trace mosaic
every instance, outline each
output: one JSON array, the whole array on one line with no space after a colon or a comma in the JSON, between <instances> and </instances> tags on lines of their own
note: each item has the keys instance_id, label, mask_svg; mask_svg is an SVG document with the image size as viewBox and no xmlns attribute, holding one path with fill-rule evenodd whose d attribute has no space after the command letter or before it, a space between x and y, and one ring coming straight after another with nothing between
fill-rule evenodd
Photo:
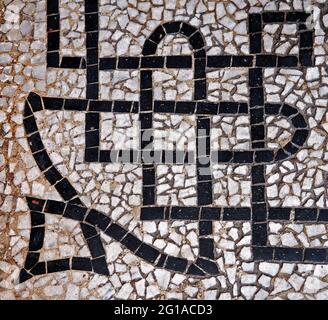
<instances>
[{"instance_id":1,"label":"mosaic","mask_svg":"<svg viewBox=\"0 0 328 320\"><path fill-rule=\"evenodd\" d=\"M288 1L128 0L54 0L30 1L3 1L2 8L0 55L1 98L0 221L0 299L197 299L201 300L254 299L328 299L328 199L327 195L328 79L328 7L325 1Z\"/></svg>"}]
</instances>

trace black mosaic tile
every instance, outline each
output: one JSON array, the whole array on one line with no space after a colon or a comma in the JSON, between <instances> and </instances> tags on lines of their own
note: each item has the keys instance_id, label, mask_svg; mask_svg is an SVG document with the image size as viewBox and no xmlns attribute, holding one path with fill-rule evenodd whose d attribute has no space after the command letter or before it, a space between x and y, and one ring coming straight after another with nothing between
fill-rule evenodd
<instances>
[{"instance_id":1,"label":"black mosaic tile","mask_svg":"<svg viewBox=\"0 0 328 320\"><path fill-rule=\"evenodd\" d=\"M91 262L89 258L81 257L73 257L72 260L72 270L88 271L92 271L92 266Z\"/></svg>"},{"instance_id":2,"label":"black mosaic tile","mask_svg":"<svg viewBox=\"0 0 328 320\"><path fill-rule=\"evenodd\" d=\"M95 236L88 239L87 240L88 247L93 258L95 258L106 255L105 254L105 250L101 244L100 234Z\"/></svg>"},{"instance_id":3,"label":"black mosaic tile","mask_svg":"<svg viewBox=\"0 0 328 320\"><path fill-rule=\"evenodd\" d=\"M261 247L253 246L252 249L253 255L253 259L257 261L269 261L273 259L273 257L274 251L272 247Z\"/></svg>"},{"instance_id":4,"label":"black mosaic tile","mask_svg":"<svg viewBox=\"0 0 328 320\"><path fill-rule=\"evenodd\" d=\"M87 211L88 210L84 207L79 206L68 203L65 210L64 215L64 217L75 220L79 221L83 221L85 215Z\"/></svg>"},{"instance_id":5,"label":"black mosaic tile","mask_svg":"<svg viewBox=\"0 0 328 320\"><path fill-rule=\"evenodd\" d=\"M326 262L327 260L327 249L325 248L315 249L317 248L305 248L304 253L304 261L311 262Z\"/></svg>"},{"instance_id":6,"label":"black mosaic tile","mask_svg":"<svg viewBox=\"0 0 328 320\"><path fill-rule=\"evenodd\" d=\"M167 255L165 254L161 254L160 258L159 258L157 263L156 266L161 267L163 267L167 258Z\"/></svg>"},{"instance_id":7,"label":"black mosaic tile","mask_svg":"<svg viewBox=\"0 0 328 320\"><path fill-rule=\"evenodd\" d=\"M31 211L31 225L34 226L40 226L45 224L45 219L44 214L40 213L41 212Z\"/></svg>"},{"instance_id":8,"label":"black mosaic tile","mask_svg":"<svg viewBox=\"0 0 328 320\"><path fill-rule=\"evenodd\" d=\"M280 23L285 21L285 13L283 12L263 12L262 16L264 24L265 23Z\"/></svg>"},{"instance_id":9,"label":"black mosaic tile","mask_svg":"<svg viewBox=\"0 0 328 320\"><path fill-rule=\"evenodd\" d=\"M51 0L53 1L48 1L47 4L47 15L56 14L59 12L59 0Z\"/></svg>"},{"instance_id":10,"label":"black mosaic tile","mask_svg":"<svg viewBox=\"0 0 328 320\"><path fill-rule=\"evenodd\" d=\"M328 221L328 209L320 209L319 212L318 219L319 223L320 221L323 222Z\"/></svg>"},{"instance_id":11,"label":"black mosaic tile","mask_svg":"<svg viewBox=\"0 0 328 320\"><path fill-rule=\"evenodd\" d=\"M118 241L119 241L126 235L127 231L117 224L113 223L106 229L105 233L109 236L113 238Z\"/></svg>"},{"instance_id":12,"label":"black mosaic tile","mask_svg":"<svg viewBox=\"0 0 328 320\"><path fill-rule=\"evenodd\" d=\"M104 275L109 275L109 272L107 266L106 258L104 257L98 257L100 258L92 259L92 262L91 260L93 271L99 274Z\"/></svg>"},{"instance_id":13,"label":"black mosaic tile","mask_svg":"<svg viewBox=\"0 0 328 320\"><path fill-rule=\"evenodd\" d=\"M168 256L166 261L165 266L167 269L180 272L184 272L186 270L187 264L187 260L185 259L174 257L172 257Z\"/></svg>"},{"instance_id":14,"label":"black mosaic tile","mask_svg":"<svg viewBox=\"0 0 328 320\"><path fill-rule=\"evenodd\" d=\"M290 56L284 57L278 56L278 60L277 65L279 67L297 67L298 65L298 57L294 56Z\"/></svg>"},{"instance_id":15,"label":"black mosaic tile","mask_svg":"<svg viewBox=\"0 0 328 320\"><path fill-rule=\"evenodd\" d=\"M85 223L81 223L81 227L83 234L86 239L88 239L97 235L98 234L96 229L92 226Z\"/></svg>"},{"instance_id":16,"label":"black mosaic tile","mask_svg":"<svg viewBox=\"0 0 328 320\"><path fill-rule=\"evenodd\" d=\"M111 220L110 218L103 214L98 211L91 209L88 213L85 220L87 222L94 226L98 227L102 230L106 230L107 226L110 224Z\"/></svg>"},{"instance_id":17,"label":"black mosaic tile","mask_svg":"<svg viewBox=\"0 0 328 320\"><path fill-rule=\"evenodd\" d=\"M207 207L203 207L201 210L201 214L200 219L205 220L220 220L221 214L221 208L215 208Z\"/></svg>"},{"instance_id":18,"label":"black mosaic tile","mask_svg":"<svg viewBox=\"0 0 328 320\"><path fill-rule=\"evenodd\" d=\"M121 240L121 244L128 248L130 250L134 252L137 250L140 245L141 245L142 241L141 241L135 236L129 233Z\"/></svg>"},{"instance_id":19,"label":"black mosaic tile","mask_svg":"<svg viewBox=\"0 0 328 320\"><path fill-rule=\"evenodd\" d=\"M213 230L213 228L212 221L200 221L199 224L199 235L203 236L210 235L212 234Z\"/></svg>"},{"instance_id":20,"label":"black mosaic tile","mask_svg":"<svg viewBox=\"0 0 328 320\"><path fill-rule=\"evenodd\" d=\"M160 254L158 250L148 245L149 244L142 243L139 247L135 254L140 257L151 263L154 263Z\"/></svg>"},{"instance_id":21,"label":"black mosaic tile","mask_svg":"<svg viewBox=\"0 0 328 320\"><path fill-rule=\"evenodd\" d=\"M199 216L199 209L195 207L172 207L171 212L171 219L178 220L198 220Z\"/></svg>"},{"instance_id":22,"label":"black mosaic tile","mask_svg":"<svg viewBox=\"0 0 328 320\"><path fill-rule=\"evenodd\" d=\"M250 53L260 53L262 49L262 34L260 33L255 33L250 35Z\"/></svg>"},{"instance_id":23,"label":"black mosaic tile","mask_svg":"<svg viewBox=\"0 0 328 320\"><path fill-rule=\"evenodd\" d=\"M254 223L252 227L252 244L256 246L266 246L267 244L267 236L268 238L267 229L267 224L265 223Z\"/></svg>"},{"instance_id":24,"label":"black mosaic tile","mask_svg":"<svg viewBox=\"0 0 328 320\"><path fill-rule=\"evenodd\" d=\"M22 283L26 281L32 277L33 276L24 269L21 269L19 276L19 283Z\"/></svg>"},{"instance_id":25,"label":"black mosaic tile","mask_svg":"<svg viewBox=\"0 0 328 320\"><path fill-rule=\"evenodd\" d=\"M30 210L32 210L41 212L43 211L44 203L45 205L45 200L38 199L32 198L27 197L26 200L27 200L27 204Z\"/></svg>"},{"instance_id":26,"label":"black mosaic tile","mask_svg":"<svg viewBox=\"0 0 328 320\"><path fill-rule=\"evenodd\" d=\"M253 64L253 56L233 56L232 59L232 67L251 67Z\"/></svg>"},{"instance_id":27,"label":"black mosaic tile","mask_svg":"<svg viewBox=\"0 0 328 320\"><path fill-rule=\"evenodd\" d=\"M260 14L249 14L248 20L248 29L249 33L254 33L263 31L262 30L262 15Z\"/></svg>"},{"instance_id":28,"label":"black mosaic tile","mask_svg":"<svg viewBox=\"0 0 328 320\"><path fill-rule=\"evenodd\" d=\"M206 272L206 273L214 275L218 274L218 270L217 265L213 262L207 259L198 258L195 263L198 267Z\"/></svg>"},{"instance_id":29,"label":"black mosaic tile","mask_svg":"<svg viewBox=\"0 0 328 320\"><path fill-rule=\"evenodd\" d=\"M212 239L204 238L200 238L199 241L199 248L200 256L209 258L210 259L214 259L214 246L213 241Z\"/></svg>"},{"instance_id":30,"label":"black mosaic tile","mask_svg":"<svg viewBox=\"0 0 328 320\"><path fill-rule=\"evenodd\" d=\"M300 49L299 56L299 62L301 66L313 66L313 50L311 49Z\"/></svg>"},{"instance_id":31,"label":"black mosaic tile","mask_svg":"<svg viewBox=\"0 0 328 320\"><path fill-rule=\"evenodd\" d=\"M274 258L275 260L284 261L291 261L289 262L298 261L302 261L303 257L303 251L302 249L292 248L286 248L280 247L282 248L277 247L276 249L275 247Z\"/></svg>"},{"instance_id":32,"label":"black mosaic tile","mask_svg":"<svg viewBox=\"0 0 328 320\"><path fill-rule=\"evenodd\" d=\"M180 28L180 32L184 35L188 37L189 37L196 32L197 29L194 27L186 23L182 23Z\"/></svg>"},{"instance_id":33,"label":"black mosaic tile","mask_svg":"<svg viewBox=\"0 0 328 320\"><path fill-rule=\"evenodd\" d=\"M48 273L52 273L56 272L65 271L70 269L70 262L68 258L64 258L66 259L61 259L49 261L47 261L47 269Z\"/></svg>"},{"instance_id":34,"label":"black mosaic tile","mask_svg":"<svg viewBox=\"0 0 328 320\"><path fill-rule=\"evenodd\" d=\"M289 208L270 208L269 211L269 219L272 220L288 220L290 219L291 209Z\"/></svg>"},{"instance_id":35,"label":"black mosaic tile","mask_svg":"<svg viewBox=\"0 0 328 320\"><path fill-rule=\"evenodd\" d=\"M317 209L307 208L296 208L295 211L295 220L300 221L315 221L317 220L317 216L318 214Z\"/></svg>"},{"instance_id":36,"label":"black mosaic tile","mask_svg":"<svg viewBox=\"0 0 328 320\"><path fill-rule=\"evenodd\" d=\"M46 263L44 262L39 262L29 271L34 275L41 275L46 273Z\"/></svg>"},{"instance_id":37,"label":"black mosaic tile","mask_svg":"<svg viewBox=\"0 0 328 320\"><path fill-rule=\"evenodd\" d=\"M31 134L37 132L38 130L36 123L34 119L34 117L27 117L29 118L24 118L23 122L24 124L25 130L27 134Z\"/></svg>"},{"instance_id":38,"label":"black mosaic tile","mask_svg":"<svg viewBox=\"0 0 328 320\"><path fill-rule=\"evenodd\" d=\"M306 12L301 12L302 11L298 12L287 12L286 15L286 22L305 22L307 18L308 18L310 14Z\"/></svg>"},{"instance_id":39,"label":"black mosaic tile","mask_svg":"<svg viewBox=\"0 0 328 320\"><path fill-rule=\"evenodd\" d=\"M193 264L191 264L188 269L186 273L190 275L203 276L206 274L203 271Z\"/></svg>"},{"instance_id":40,"label":"black mosaic tile","mask_svg":"<svg viewBox=\"0 0 328 320\"><path fill-rule=\"evenodd\" d=\"M48 51L54 51L58 50L60 42L60 32L58 31L54 31L56 32L52 32L48 33L48 40L47 47Z\"/></svg>"},{"instance_id":41,"label":"black mosaic tile","mask_svg":"<svg viewBox=\"0 0 328 320\"><path fill-rule=\"evenodd\" d=\"M227 55L225 56L208 56L207 61L207 67L210 68L219 68L230 67L231 65L232 56Z\"/></svg>"},{"instance_id":42,"label":"black mosaic tile","mask_svg":"<svg viewBox=\"0 0 328 320\"><path fill-rule=\"evenodd\" d=\"M225 208L223 212L223 220L227 221L240 220L250 220L251 215L251 211L250 208Z\"/></svg>"},{"instance_id":43,"label":"black mosaic tile","mask_svg":"<svg viewBox=\"0 0 328 320\"><path fill-rule=\"evenodd\" d=\"M38 262L39 260L40 253L33 252L29 252L26 257L25 263L24 267L28 270L32 269Z\"/></svg>"},{"instance_id":44,"label":"black mosaic tile","mask_svg":"<svg viewBox=\"0 0 328 320\"><path fill-rule=\"evenodd\" d=\"M32 227L31 229L29 247L29 251L37 251L41 249L43 245L44 233L44 227Z\"/></svg>"},{"instance_id":45,"label":"black mosaic tile","mask_svg":"<svg viewBox=\"0 0 328 320\"><path fill-rule=\"evenodd\" d=\"M63 179L55 185L55 187L59 193L64 199L65 200L69 200L76 196L77 194L76 190L74 189L67 179Z\"/></svg>"}]
</instances>

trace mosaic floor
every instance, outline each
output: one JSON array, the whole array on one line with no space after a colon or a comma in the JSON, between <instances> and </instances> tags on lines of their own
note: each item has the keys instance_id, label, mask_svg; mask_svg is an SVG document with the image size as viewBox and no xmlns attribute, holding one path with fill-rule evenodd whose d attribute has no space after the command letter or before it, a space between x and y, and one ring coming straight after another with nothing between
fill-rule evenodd
<instances>
[{"instance_id":1,"label":"mosaic floor","mask_svg":"<svg viewBox=\"0 0 328 320\"><path fill-rule=\"evenodd\" d=\"M304 1L234 0L2 0L0 4L0 125L0 299L197 299L201 300L328 299L328 2L321 0Z\"/></svg>"}]
</instances>

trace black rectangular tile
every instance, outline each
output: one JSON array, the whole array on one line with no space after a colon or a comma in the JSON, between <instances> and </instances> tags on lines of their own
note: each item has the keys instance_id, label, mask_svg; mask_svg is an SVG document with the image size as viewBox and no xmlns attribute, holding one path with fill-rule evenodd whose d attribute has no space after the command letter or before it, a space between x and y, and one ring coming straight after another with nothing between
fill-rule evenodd
<instances>
[{"instance_id":1,"label":"black rectangular tile","mask_svg":"<svg viewBox=\"0 0 328 320\"><path fill-rule=\"evenodd\" d=\"M104 231L108 226L110 224L111 220L109 217L102 213L96 210L92 209L88 212L88 213L85 220L87 222L94 226L99 228Z\"/></svg>"},{"instance_id":2,"label":"black rectangular tile","mask_svg":"<svg viewBox=\"0 0 328 320\"><path fill-rule=\"evenodd\" d=\"M69 263L69 259L67 258L65 259L61 259L49 261L47 261L47 269L48 273L52 273L56 272L65 271L70 269Z\"/></svg>"},{"instance_id":3,"label":"black rectangular tile","mask_svg":"<svg viewBox=\"0 0 328 320\"><path fill-rule=\"evenodd\" d=\"M253 223L252 226L252 244L256 246L266 246L267 244L268 235L267 228L267 223Z\"/></svg>"},{"instance_id":4,"label":"black rectangular tile","mask_svg":"<svg viewBox=\"0 0 328 320\"><path fill-rule=\"evenodd\" d=\"M251 216L251 209L249 208L224 208L223 211L223 221L235 221L237 220L246 221L250 220Z\"/></svg>"},{"instance_id":5,"label":"black rectangular tile","mask_svg":"<svg viewBox=\"0 0 328 320\"><path fill-rule=\"evenodd\" d=\"M119 241L126 235L127 231L117 224L113 223L106 229L105 233L109 236L113 238L118 241Z\"/></svg>"},{"instance_id":6,"label":"black rectangular tile","mask_svg":"<svg viewBox=\"0 0 328 320\"><path fill-rule=\"evenodd\" d=\"M192 66L192 57L190 56L167 56L166 59L166 67L169 68L180 68L178 69L191 68Z\"/></svg>"},{"instance_id":7,"label":"black rectangular tile","mask_svg":"<svg viewBox=\"0 0 328 320\"><path fill-rule=\"evenodd\" d=\"M150 56L146 57L142 57L141 62L141 68L163 68L165 63L164 57L156 56Z\"/></svg>"},{"instance_id":8,"label":"black rectangular tile","mask_svg":"<svg viewBox=\"0 0 328 320\"><path fill-rule=\"evenodd\" d=\"M51 167L52 165L52 163L46 151L44 150L33 154L35 160L37 164L41 171L43 171Z\"/></svg>"},{"instance_id":9,"label":"black rectangular tile","mask_svg":"<svg viewBox=\"0 0 328 320\"><path fill-rule=\"evenodd\" d=\"M92 267L90 258L84 257L73 257L72 260L72 270L88 271L92 271Z\"/></svg>"},{"instance_id":10,"label":"black rectangular tile","mask_svg":"<svg viewBox=\"0 0 328 320\"><path fill-rule=\"evenodd\" d=\"M52 185L53 185L58 181L62 179L62 177L58 170L53 166L51 166L48 170L44 172L44 175L48 182Z\"/></svg>"},{"instance_id":11,"label":"black rectangular tile","mask_svg":"<svg viewBox=\"0 0 328 320\"><path fill-rule=\"evenodd\" d=\"M140 58L138 57L119 57L118 60L118 68L121 69L138 69L140 64Z\"/></svg>"},{"instance_id":12,"label":"black rectangular tile","mask_svg":"<svg viewBox=\"0 0 328 320\"><path fill-rule=\"evenodd\" d=\"M206 220L204 220L199 222L199 235L202 236L211 235L213 231L213 225L212 221Z\"/></svg>"},{"instance_id":13,"label":"black rectangular tile","mask_svg":"<svg viewBox=\"0 0 328 320\"><path fill-rule=\"evenodd\" d=\"M283 261L288 261L292 262L301 261L303 260L303 249L295 248L276 247L275 249L274 247L274 260Z\"/></svg>"},{"instance_id":14,"label":"black rectangular tile","mask_svg":"<svg viewBox=\"0 0 328 320\"><path fill-rule=\"evenodd\" d=\"M87 208L81 206L75 205L68 203L65 210L64 215L64 217L79 221L83 221L85 215L87 211Z\"/></svg>"},{"instance_id":15,"label":"black rectangular tile","mask_svg":"<svg viewBox=\"0 0 328 320\"><path fill-rule=\"evenodd\" d=\"M48 32L47 50L50 51L55 51L59 49L60 43L60 33L59 31L55 31L53 32Z\"/></svg>"},{"instance_id":16,"label":"black rectangular tile","mask_svg":"<svg viewBox=\"0 0 328 320\"><path fill-rule=\"evenodd\" d=\"M58 51L53 51L55 52L48 52L47 55L47 67L50 68L50 67L57 68L59 67L60 60L60 56Z\"/></svg>"},{"instance_id":17,"label":"black rectangular tile","mask_svg":"<svg viewBox=\"0 0 328 320\"><path fill-rule=\"evenodd\" d=\"M214 259L214 246L213 239L205 238L199 238L199 255L210 259Z\"/></svg>"},{"instance_id":18,"label":"black rectangular tile","mask_svg":"<svg viewBox=\"0 0 328 320\"><path fill-rule=\"evenodd\" d=\"M175 113L193 114L195 113L196 105L196 103L191 101L179 101L175 102Z\"/></svg>"},{"instance_id":19,"label":"black rectangular tile","mask_svg":"<svg viewBox=\"0 0 328 320\"><path fill-rule=\"evenodd\" d=\"M253 255L253 259L256 261L269 261L273 259L274 249L271 247L261 247L253 246L252 249Z\"/></svg>"},{"instance_id":20,"label":"black rectangular tile","mask_svg":"<svg viewBox=\"0 0 328 320\"><path fill-rule=\"evenodd\" d=\"M262 15L257 13L253 13L255 14L249 14L248 19L248 23L249 33L263 32L262 31Z\"/></svg>"},{"instance_id":21,"label":"black rectangular tile","mask_svg":"<svg viewBox=\"0 0 328 320\"><path fill-rule=\"evenodd\" d=\"M53 0L51 1L47 1L47 15L56 14L60 13L59 12L59 0Z\"/></svg>"},{"instance_id":22,"label":"black rectangular tile","mask_svg":"<svg viewBox=\"0 0 328 320\"><path fill-rule=\"evenodd\" d=\"M101 58L99 61L99 70L114 70L116 69L117 59L115 58Z\"/></svg>"},{"instance_id":23,"label":"black rectangular tile","mask_svg":"<svg viewBox=\"0 0 328 320\"><path fill-rule=\"evenodd\" d=\"M314 65L313 56L313 49L300 49L299 52L299 62L301 66L307 66L309 67Z\"/></svg>"},{"instance_id":24,"label":"black rectangular tile","mask_svg":"<svg viewBox=\"0 0 328 320\"><path fill-rule=\"evenodd\" d=\"M94 31L98 31L98 12L96 13L86 13L85 16L85 31L88 32Z\"/></svg>"},{"instance_id":25,"label":"black rectangular tile","mask_svg":"<svg viewBox=\"0 0 328 320\"><path fill-rule=\"evenodd\" d=\"M167 269L179 272L183 272L186 270L187 264L187 260L185 259L174 257L168 256L166 261L165 266Z\"/></svg>"},{"instance_id":26,"label":"black rectangular tile","mask_svg":"<svg viewBox=\"0 0 328 320\"><path fill-rule=\"evenodd\" d=\"M221 208L203 207L201 209L201 214L200 219L205 220L220 220L221 216Z\"/></svg>"},{"instance_id":27,"label":"black rectangular tile","mask_svg":"<svg viewBox=\"0 0 328 320\"><path fill-rule=\"evenodd\" d=\"M138 249L135 254L140 257L151 263L154 263L160 254L158 250L144 243L142 243Z\"/></svg>"},{"instance_id":28,"label":"black rectangular tile","mask_svg":"<svg viewBox=\"0 0 328 320\"><path fill-rule=\"evenodd\" d=\"M128 234L121 240L121 244L123 245L133 252L135 252L141 244L142 243L137 237L130 233L126 233Z\"/></svg>"},{"instance_id":29,"label":"black rectangular tile","mask_svg":"<svg viewBox=\"0 0 328 320\"><path fill-rule=\"evenodd\" d=\"M257 55L256 58L256 66L261 67L276 67L277 65L277 56L275 55L271 55L268 54L264 55Z\"/></svg>"},{"instance_id":30,"label":"black rectangular tile","mask_svg":"<svg viewBox=\"0 0 328 320\"><path fill-rule=\"evenodd\" d=\"M180 220L198 220L199 218L199 208L195 207L172 207L171 209L171 213L170 217L171 219Z\"/></svg>"},{"instance_id":31,"label":"black rectangular tile","mask_svg":"<svg viewBox=\"0 0 328 320\"><path fill-rule=\"evenodd\" d=\"M221 68L230 67L232 58L230 55L225 55L223 56L208 56L207 59L207 67L210 68Z\"/></svg>"},{"instance_id":32,"label":"black rectangular tile","mask_svg":"<svg viewBox=\"0 0 328 320\"><path fill-rule=\"evenodd\" d=\"M87 240L88 247L93 258L95 258L106 255L101 241L100 235L99 234L95 236L88 239Z\"/></svg>"},{"instance_id":33,"label":"black rectangular tile","mask_svg":"<svg viewBox=\"0 0 328 320\"><path fill-rule=\"evenodd\" d=\"M300 48L312 48L313 46L313 31L302 31L304 32L300 32Z\"/></svg>"},{"instance_id":34,"label":"black rectangular tile","mask_svg":"<svg viewBox=\"0 0 328 320\"><path fill-rule=\"evenodd\" d=\"M249 67L253 66L253 56L233 56L232 59L232 67Z\"/></svg>"},{"instance_id":35,"label":"black rectangular tile","mask_svg":"<svg viewBox=\"0 0 328 320\"><path fill-rule=\"evenodd\" d=\"M64 179L58 182L55 186L56 189L63 198L66 201L71 199L77 195L76 191L65 177Z\"/></svg>"},{"instance_id":36,"label":"black rectangular tile","mask_svg":"<svg viewBox=\"0 0 328 320\"><path fill-rule=\"evenodd\" d=\"M29 137L28 138L29 145L31 149L32 153L40 151L44 149L44 145L43 145L41 137L39 133L40 132L36 132Z\"/></svg>"},{"instance_id":37,"label":"black rectangular tile","mask_svg":"<svg viewBox=\"0 0 328 320\"><path fill-rule=\"evenodd\" d=\"M47 200L45 206L44 212L53 214L62 215L64 211L65 207L65 203L60 201L51 200Z\"/></svg>"},{"instance_id":38,"label":"black rectangular tile","mask_svg":"<svg viewBox=\"0 0 328 320\"><path fill-rule=\"evenodd\" d=\"M249 69L249 86L252 87L262 87L263 85L263 77L262 68L253 68Z\"/></svg>"},{"instance_id":39,"label":"black rectangular tile","mask_svg":"<svg viewBox=\"0 0 328 320\"><path fill-rule=\"evenodd\" d=\"M298 65L298 57L296 56L278 56L278 61L277 66L280 67L297 67Z\"/></svg>"},{"instance_id":40,"label":"black rectangular tile","mask_svg":"<svg viewBox=\"0 0 328 320\"><path fill-rule=\"evenodd\" d=\"M260 33L253 33L255 34L250 34L250 39L249 41L250 53L254 54L257 53L261 53L262 49L262 34Z\"/></svg>"},{"instance_id":41,"label":"black rectangular tile","mask_svg":"<svg viewBox=\"0 0 328 320\"><path fill-rule=\"evenodd\" d=\"M320 262L327 262L327 249L325 248L305 248L304 253L304 261L307 262L317 263Z\"/></svg>"},{"instance_id":42,"label":"black rectangular tile","mask_svg":"<svg viewBox=\"0 0 328 320\"><path fill-rule=\"evenodd\" d=\"M285 14L284 12L280 12L274 11L276 12L263 12L262 14L263 22L266 23L280 23L285 21Z\"/></svg>"},{"instance_id":43,"label":"black rectangular tile","mask_svg":"<svg viewBox=\"0 0 328 320\"><path fill-rule=\"evenodd\" d=\"M291 209L289 208L270 208L269 211L269 220L288 220L290 219Z\"/></svg>"},{"instance_id":44,"label":"black rectangular tile","mask_svg":"<svg viewBox=\"0 0 328 320\"><path fill-rule=\"evenodd\" d=\"M163 220L164 218L165 208L163 207L142 207L140 210L140 220Z\"/></svg>"},{"instance_id":45,"label":"black rectangular tile","mask_svg":"<svg viewBox=\"0 0 328 320\"><path fill-rule=\"evenodd\" d=\"M59 14L54 14L47 17L47 30L48 32L55 31L60 29L59 20L60 19Z\"/></svg>"},{"instance_id":46,"label":"black rectangular tile","mask_svg":"<svg viewBox=\"0 0 328 320\"><path fill-rule=\"evenodd\" d=\"M100 135L99 130L95 130L93 131L89 131L85 132L85 142L86 148L90 148L99 146L100 142Z\"/></svg>"},{"instance_id":47,"label":"black rectangular tile","mask_svg":"<svg viewBox=\"0 0 328 320\"><path fill-rule=\"evenodd\" d=\"M296 208L295 211L295 220L298 221L316 221L317 219L318 213L318 209L314 208Z\"/></svg>"},{"instance_id":48,"label":"black rectangular tile","mask_svg":"<svg viewBox=\"0 0 328 320\"><path fill-rule=\"evenodd\" d=\"M87 112L85 116L85 130L88 131L99 130L99 128L100 114L96 112Z\"/></svg>"},{"instance_id":49,"label":"black rectangular tile","mask_svg":"<svg viewBox=\"0 0 328 320\"><path fill-rule=\"evenodd\" d=\"M29 247L29 251L37 251L41 249L43 245L45 233L45 228L44 226L40 227L35 227L35 226L31 228L30 234Z\"/></svg>"},{"instance_id":50,"label":"black rectangular tile","mask_svg":"<svg viewBox=\"0 0 328 320\"><path fill-rule=\"evenodd\" d=\"M310 13L299 11L300 12L295 11L297 12L287 12L286 15L286 22L305 22L310 15Z\"/></svg>"},{"instance_id":51,"label":"black rectangular tile","mask_svg":"<svg viewBox=\"0 0 328 320\"><path fill-rule=\"evenodd\" d=\"M106 259L103 255L102 257L97 257L99 258L92 259L91 264L92 262L92 267L94 272L104 275L108 276L109 274L108 268L107 265Z\"/></svg>"}]
</instances>

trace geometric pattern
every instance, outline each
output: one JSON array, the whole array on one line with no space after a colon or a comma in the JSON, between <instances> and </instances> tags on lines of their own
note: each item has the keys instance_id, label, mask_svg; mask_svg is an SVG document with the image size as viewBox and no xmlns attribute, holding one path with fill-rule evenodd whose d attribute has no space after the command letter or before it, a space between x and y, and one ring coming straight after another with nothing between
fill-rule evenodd
<instances>
[{"instance_id":1,"label":"geometric pattern","mask_svg":"<svg viewBox=\"0 0 328 320\"><path fill-rule=\"evenodd\" d=\"M276 247L268 245L268 221L328 222L328 209L293 207L270 207L266 198L265 166L291 158L301 149L309 134L307 119L296 107L283 103L267 103L264 98L263 75L265 68L278 68L305 69L314 65L313 56L313 30L308 27L307 20L310 14L303 12L262 12L248 15L249 55L207 55L203 38L200 30L182 21L168 22L157 27L145 42L141 57L113 57L99 58L98 46L99 36L99 10L97 1L85 0L86 57L61 57L59 51L60 21L58 0L47 0L47 28L48 42L47 67L86 69L87 75L86 99L70 99L43 97L31 92L25 104L24 115L24 125L31 151L38 166L49 183L55 187L63 201L27 198L32 224L28 254L20 276L20 283L35 275L66 270L85 270L107 275L108 271L104 249L100 237L100 231L119 242L137 256L158 267L195 276L218 275L218 268L214 260L214 247L212 229L212 221L250 221L252 226L252 252L254 261L284 261L322 263L328 262L328 253L326 248L302 248ZM85 112L85 162L136 162L142 164L143 188L143 203L140 209L140 220L180 220L197 221L199 230L199 256L193 261L168 255L160 250L143 242L118 223L111 220L107 214L85 207L69 180L61 175L52 162L42 142L34 114L42 110L64 110ZM197 170L197 206L155 206L156 185L155 170L156 164L163 163L195 163ZM91 254L91 258L74 257L50 261L39 261L40 251L43 245L45 230L45 214L61 215L79 222ZM251 169L251 207L218 207L213 204L213 187L211 165L218 163L247 164ZM196 151L154 150L152 142L153 118L154 113L196 115ZM101 150L100 145L100 115L108 113L134 113L139 115L140 127L140 137L149 136L149 141L141 140L139 150ZM211 117L215 115L246 115L250 117L251 149L244 151L210 150ZM248 68L249 102L245 103L222 101L215 103L207 101L206 73L211 69ZM193 69L193 101L161 101L153 99L153 71L161 68L176 69ZM99 74L100 70L140 70L140 101L117 100L109 101L99 100ZM265 24L279 24L297 24L299 50L297 55L281 55L262 53L262 32ZM282 147L275 150L267 148L265 119L268 115L284 117L294 128L293 137ZM178 34L187 38L193 51L193 55L169 56L156 55L157 47L164 37L170 34Z\"/></svg>"}]
</instances>

